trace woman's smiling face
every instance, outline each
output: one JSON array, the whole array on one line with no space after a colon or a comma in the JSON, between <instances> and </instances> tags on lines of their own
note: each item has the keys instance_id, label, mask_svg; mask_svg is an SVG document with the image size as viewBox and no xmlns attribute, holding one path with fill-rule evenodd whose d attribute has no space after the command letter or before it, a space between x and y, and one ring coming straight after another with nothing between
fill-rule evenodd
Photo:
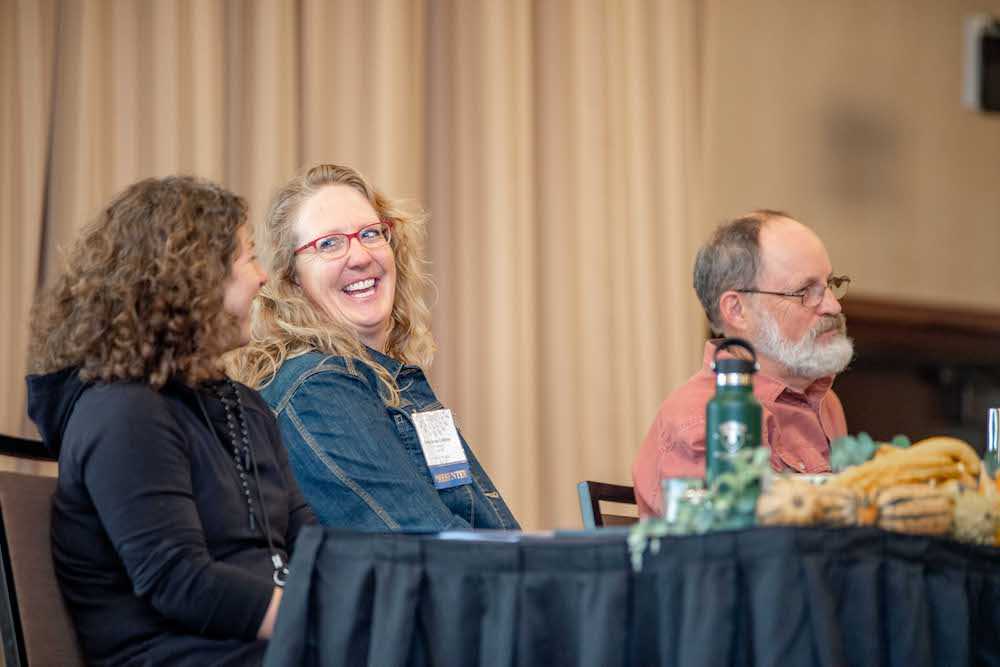
<instances>
[{"instance_id":1,"label":"woman's smiling face","mask_svg":"<svg viewBox=\"0 0 1000 667\"><path fill-rule=\"evenodd\" d=\"M331 260L319 254L315 247L306 248L295 257L295 268L297 280L308 298L335 320L345 322L355 330L366 345L383 352L390 327L395 294L396 270L393 250L389 244L374 248L367 248L356 238L351 238L344 256ZM325 235L336 233L353 234L363 227L379 222L379 216L365 196L352 187L345 185L325 186L304 203L295 222L297 244L303 245Z\"/></svg>"}]
</instances>

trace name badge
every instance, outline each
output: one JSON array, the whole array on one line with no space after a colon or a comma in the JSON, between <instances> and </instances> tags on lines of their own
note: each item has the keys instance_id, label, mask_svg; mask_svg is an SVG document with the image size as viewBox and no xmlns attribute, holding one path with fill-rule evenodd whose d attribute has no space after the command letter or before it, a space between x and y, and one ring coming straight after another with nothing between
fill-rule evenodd
<instances>
[{"instance_id":1,"label":"name badge","mask_svg":"<svg viewBox=\"0 0 1000 667\"><path fill-rule=\"evenodd\" d=\"M452 412L448 409L431 411L414 413L412 417L426 462L433 478L435 488L443 489L472 483L471 471L454 422Z\"/></svg>"}]
</instances>

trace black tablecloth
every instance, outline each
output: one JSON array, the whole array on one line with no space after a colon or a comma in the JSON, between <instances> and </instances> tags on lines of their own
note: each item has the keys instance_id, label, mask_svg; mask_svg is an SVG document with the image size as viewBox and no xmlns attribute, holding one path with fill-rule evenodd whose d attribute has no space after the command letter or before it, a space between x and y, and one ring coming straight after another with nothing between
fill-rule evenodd
<instances>
[{"instance_id":1,"label":"black tablecloth","mask_svg":"<svg viewBox=\"0 0 1000 667\"><path fill-rule=\"evenodd\" d=\"M766 528L663 540L658 554L646 554L642 571L634 574L623 537L563 538L524 537L512 542L452 540L432 536L362 534L312 528L300 536L274 636L265 663L268 667L322 665L595 665L810 665L917 666L1000 665L1000 550L967 546L948 541L887 533L874 529Z\"/></svg>"}]
</instances>

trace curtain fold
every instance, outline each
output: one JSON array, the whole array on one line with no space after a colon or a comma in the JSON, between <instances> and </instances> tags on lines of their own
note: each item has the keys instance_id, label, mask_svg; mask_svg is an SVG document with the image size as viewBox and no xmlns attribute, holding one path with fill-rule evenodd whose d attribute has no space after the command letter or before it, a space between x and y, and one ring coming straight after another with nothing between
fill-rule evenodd
<instances>
[{"instance_id":1,"label":"curtain fold","mask_svg":"<svg viewBox=\"0 0 1000 667\"><path fill-rule=\"evenodd\" d=\"M435 331L441 346L433 374L440 391L524 526L574 526L580 521L574 484L584 479L629 483L631 458L667 389L685 379L699 361L702 319L689 283L693 252L703 233L697 216L698 72L696 2L557 2L535 3L432 3L429 26L429 169L433 273L438 286Z\"/></svg>"},{"instance_id":2,"label":"curtain fold","mask_svg":"<svg viewBox=\"0 0 1000 667\"><path fill-rule=\"evenodd\" d=\"M433 372L436 387L523 525L538 525L529 508L538 506L543 475L537 432L543 408L539 393L540 349L537 326L540 299L538 258L545 254L546 236L537 219L535 115L538 101L534 93L532 3L469 3L458 0L432 3L428 32L430 93L428 97L428 204L432 215L430 229L431 268L437 289L434 329L439 346Z\"/></svg>"},{"instance_id":3,"label":"curtain fold","mask_svg":"<svg viewBox=\"0 0 1000 667\"><path fill-rule=\"evenodd\" d=\"M42 219L45 212L45 187L47 174L53 75L57 45L57 13L54 1L0 2L0 96L5 101L0 107L0 265L0 299L4 324L0 329L0 428L7 433L32 433L26 415L24 377L27 367L28 319L39 276L43 235Z\"/></svg>"},{"instance_id":4,"label":"curtain fold","mask_svg":"<svg viewBox=\"0 0 1000 667\"><path fill-rule=\"evenodd\" d=\"M341 1L305 0L300 15L302 34L298 52L301 86L299 94L302 101L300 125L296 129L301 150L297 167L323 162L336 162L354 166L393 197L423 200L425 185L424 161L425 31L425 6L423 0L345 0ZM276 189L292 174L288 173L269 187Z\"/></svg>"},{"instance_id":5,"label":"curtain fold","mask_svg":"<svg viewBox=\"0 0 1000 667\"><path fill-rule=\"evenodd\" d=\"M137 179L183 171L216 180L248 198L253 222L261 219L273 191L303 166L328 160L353 165L390 195L417 200L431 212L428 243L438 355L431 371L437 390L526 528L580 525L574 487L582 479L628 482L631 459L661 398L699 364L702 319L689 285L693 248L702 235L697 206L700 136L698 4L695 0L615 1L310 0L279 2L228 0L1 2L3 90L19 103L0 110L0 132L10 149L1 158L4 311L9 311L0 366L6 394L0 406L0 431L26 432L23 389L28 309L39 284L49 284L60 270L59 252L114 193Z\"/></svg>"}]
</instances>

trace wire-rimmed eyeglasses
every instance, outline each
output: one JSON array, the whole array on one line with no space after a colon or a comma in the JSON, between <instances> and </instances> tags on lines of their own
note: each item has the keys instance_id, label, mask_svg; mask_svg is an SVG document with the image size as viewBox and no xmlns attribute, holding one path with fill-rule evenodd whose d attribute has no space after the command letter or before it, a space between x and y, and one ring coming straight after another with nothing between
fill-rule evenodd
<instances>
[{"instance_id":1,"label":"wire-rimmed eyeglasses","mask_svg":"<svg viewBox=\"0 0 1000 667\"><path fill-rule=\"evenodd\" d=\"M825 284L820 283L795 292L782 292L753 289L738 289L733 291L741 293L747 293L766 294L791 298L799 298L803 306L807 308L815 308L821 304L828 288L836 300L844 298L847 294L851 279L846 276L831 276Z\"/></svg>"}]
</instances>

